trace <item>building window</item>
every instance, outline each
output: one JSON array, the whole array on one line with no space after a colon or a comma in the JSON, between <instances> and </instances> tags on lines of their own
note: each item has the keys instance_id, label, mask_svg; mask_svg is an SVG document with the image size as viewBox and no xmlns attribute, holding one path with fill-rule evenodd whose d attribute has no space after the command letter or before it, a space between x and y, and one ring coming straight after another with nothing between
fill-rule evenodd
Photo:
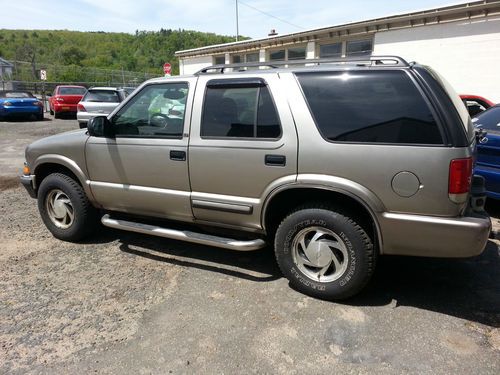
<instances>
[{"instance_id":1,"label":"building window","mask_svg":"<svg viewBox=\"0 0 500 375\"><path fill-rule=\"evenodd\" d=\"M246 61L247 62L259 62L259 54L258 52L256 53L249 53L245 55Z\"/></svg>"},{"instance_id":2,"label":"building window","mask_svg":"<svg viewBox=\"0 0 500 375\"><path fill-rule=\"evenodd\" d=\"M346 55L349 56L359 56L368 55L372 53L373 47L373 43L371 39L367 39L369 40L363 40L347 41L346 50Z\"/></svg>"},{"instance_id":3,"label":"building window","mask_svg":"<svg viewBox=\"0 0 500 375\"><path fill-rule=\"evenodd\" d=\"M219 55L221 56L216 56L214 57L214 61L215 65L225 64L225 56L223 55Z\"/></svg>"},{"instance_id":4,"label":"building window","mask_svg":"<svg viewBox=\"0 0 500 375\"><path fill-rule=\"evenodd\" d=\"M269 54L269 60L272 61L281 61L285 60L285 49L281 49L283 50L279 50L271 51Z\"/></svg>"},{"instance_id":5,"label":"building window","mask_svg":"<svg viewBox=\"0 0 500 375\"><path fill-rule=\"evenodd\" d=\"M306 57L306 48L304 47L296 47L292 48L288 48L287 52L288 52L287 60L296 60L305 59Z\"/></svg>"},{"instance_id":6,"label":"building window","mask_svg":"<svg viewBox=\"0 0 500 375\"><path fill-rule=\"evenodd\" d=\"M242 61L242 56L240 55L233 55L232 58L232 63L241 63Z\"/></svg>"},{"instance_id":7,"label":"building window","mask_svg":"<svg viewBox=\"0 0 500 375\"><path fill-rule=\"evenodd\" d=\"M341 57L342 55L342 42L337 42L339 43L326 44L320 45L319 48L319 57L322 58L334 58Z\"/></svg>"}]
</instances>

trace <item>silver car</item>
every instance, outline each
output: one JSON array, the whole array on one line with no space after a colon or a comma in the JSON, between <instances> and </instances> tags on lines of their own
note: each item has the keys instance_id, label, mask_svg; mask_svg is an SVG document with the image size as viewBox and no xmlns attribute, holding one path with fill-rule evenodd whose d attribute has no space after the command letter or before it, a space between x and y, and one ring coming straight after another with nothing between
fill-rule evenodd
<instances>
[{"instance_id":1,"label":"silver car","mask_svg":"<svg viewBox=\"0 0 500 375\"><path fill-rule=\"evenodd\" d=\"M95 116L106 115L112 112L117 107L119 103L123 101L127 95L123 89L119 89L112 87L93 87L88 89L82 99L78 104L77 109L77 119L81 128L85 128L89 119Z\"/></svg>"},{"instance_id":2,"label":"silver car","mask_svg":"<svg viewBox=\"0 0 500 375\"><path fill-rule=\"evenodd\" d=\"M483 207L486 199L483 177L473 176L476 143L483 135L475 132L464 104L444 79L430 68L395 57L371 57L351 60L304 60L303 64L317 63L321 66L290 67L242 70L255 64L213 66L194 75L154 79L144 83L109 115L91 118L87 131L75 131L42 139L27 147L23 183L32 197L37 197L41 218L56 238L74 242L92 234L98 221L108 227L241 251L273 247L279 268L297 290L324 299L343 299L358 293L372 277L379 256L392 254L443 257L471 257L483 252L492 224Z\"/></svg>"}]
</instances>

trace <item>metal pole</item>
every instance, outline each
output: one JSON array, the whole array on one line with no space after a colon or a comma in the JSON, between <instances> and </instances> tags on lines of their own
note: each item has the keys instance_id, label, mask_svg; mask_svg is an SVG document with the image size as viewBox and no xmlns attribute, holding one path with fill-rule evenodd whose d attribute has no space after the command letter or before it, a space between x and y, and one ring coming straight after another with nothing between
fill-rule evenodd
<instances>
[{"instance_id":1,"label":"metal pole","mask_svg":"<svg viewBox=\"0 0 500 375\"><path fill-rule=\"evenodd\" d=\"M238 0L235 0L236 8L236 41L238 41L239 35L239 29L238 12Z\"/></svg>"}]
</instances>

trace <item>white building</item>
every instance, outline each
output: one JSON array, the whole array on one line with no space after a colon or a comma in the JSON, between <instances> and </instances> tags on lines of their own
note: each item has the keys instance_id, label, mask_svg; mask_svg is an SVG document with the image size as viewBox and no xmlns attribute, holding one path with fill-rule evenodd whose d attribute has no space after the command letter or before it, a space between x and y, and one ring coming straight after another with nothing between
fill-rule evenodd
<instances>
[{"instance_id":1,"label":"white building","mask_svg":"<svg viewBox=\"0 0 500 375\"><path fill-rule=\"evenodd\" d=\"M398 55L409 61L416 61L433 67L446 77L458 92L483 96L495 102L500 102L500 0L486 0L458 4L432 9L304 31L258 39L248 40L175 52L179 59L180 74L191 74L205 67L215 64L224 64L244 62L258 62L329 57L343 57L369 55Z\"/></svg>"}]
</instances>

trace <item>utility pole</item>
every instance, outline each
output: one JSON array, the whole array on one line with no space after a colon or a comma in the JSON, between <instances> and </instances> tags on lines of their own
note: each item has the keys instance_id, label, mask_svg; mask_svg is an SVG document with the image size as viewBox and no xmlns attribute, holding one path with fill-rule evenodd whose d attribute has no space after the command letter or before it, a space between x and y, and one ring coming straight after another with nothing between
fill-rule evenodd
<instances>
[{"instance_id":1,"label":"utility pole","mask_svg":"<svg viewBox=\"0 0 500 375\"><path fill-rule=\"evenodd\" d=\"M236 10L236 41L238 41L239 37L239 29L238 12L238 0L235 0Z\"/></svg>"}]
</instances>

